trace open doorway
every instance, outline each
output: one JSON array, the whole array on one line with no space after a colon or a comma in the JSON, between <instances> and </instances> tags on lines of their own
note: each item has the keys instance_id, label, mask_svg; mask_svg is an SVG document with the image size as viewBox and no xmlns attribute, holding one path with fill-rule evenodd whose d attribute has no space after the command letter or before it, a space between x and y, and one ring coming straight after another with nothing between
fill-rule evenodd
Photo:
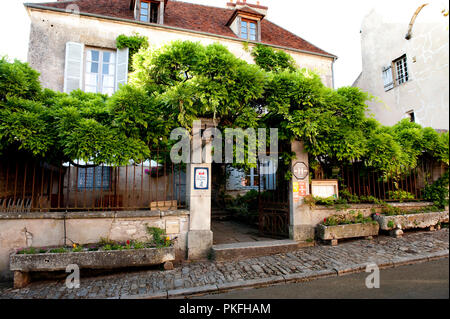
<instances>
[{"instance_id":1,"label":"open doorway","mask_svg":"<svg viewBox=\"0 0 450 319\"><path fill-rule=\"evenodd\" d=\"M222 164L214 164L212 178L212 205L211 228L213 232L213 241L214 245L250 242L269 241L289 238L289 183L284 176L286 171L276 163L268 161L258 163L257 167L245 169Z\"/></svg>"}]
</instances>

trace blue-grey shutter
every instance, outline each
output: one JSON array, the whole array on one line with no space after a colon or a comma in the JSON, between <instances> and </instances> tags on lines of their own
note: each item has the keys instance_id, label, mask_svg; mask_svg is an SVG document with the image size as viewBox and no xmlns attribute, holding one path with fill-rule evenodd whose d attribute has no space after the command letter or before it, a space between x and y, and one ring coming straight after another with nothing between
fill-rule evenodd
<instances>
[{"instance_id":1,"label":"blue-grey shutter","mask_svg":"<svg viewBox=\"0 0 450 319\"><path fill-rule=\"evenodd\" d=\"M393 88L394 86L393 75L392 70L392 66L388 66L388 67L383 68L383 74L384 90L387 91Z\"/></svg>"},{"instance_id":2,"label":"blue-grey shutter","mask_svg":"<svg viewBox=\"0 0 450 319\"><path fill-rule=\"evenodd\" d=\"M67 42L66 45L65 68L64 81L64 92L69 93L74 90L82 88L83 66L83 59L84 45L80 43L71 42Z\"/></svg>"},{"instance_id":3,"label":"blue-grey shutter","mask_svg":"<svg viewBox=\"0 0 450 319\"><path fill-rule=\"evenodd\" d=\"M116 59L116 85L115 89L117 90L119 89L119 85L123 85L127 83L128 75L128 63L129 51L128 47L123 49L119 49L117 50Z\"/></svg>"}]
</instances>

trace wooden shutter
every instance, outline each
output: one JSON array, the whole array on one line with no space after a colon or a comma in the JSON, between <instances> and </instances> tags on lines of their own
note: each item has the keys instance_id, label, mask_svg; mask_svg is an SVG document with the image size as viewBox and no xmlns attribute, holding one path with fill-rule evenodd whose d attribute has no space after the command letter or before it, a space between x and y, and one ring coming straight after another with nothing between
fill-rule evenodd
<instances>
[{"instance_id":1,"label":"wooden shutter","mask_svg":"<svg viewBox=\"0 0 450 319\"><path fill-rule=\"evenodd\" d=\"M65 70L64 81L64 92L69 93L74 90L82 88L83 64L83 57L84 45L80 43L71 42L67 42L66 45Z\"/></svg>"},{"instance_id":2,"label":"wooden shutter","mask_svg":"<svg viewBox=\"0 0 450 319\"><path fill-rule=\"evenodd\" d=\"M140 1L136 0L135 5L134 12L134 16L135 20L139 20L140 12Z\"/></svg>"},{"instance_id":3,"label":"wooden shutter","mask_svg":"<svg viewBox=\"0 0 450 319\"><path fill-rule=\"evenodd\" d=\"M128 63L129 51L128 47L123 49L119 49L117 50L116 59L116 88L114 89L118 90L119 89L119 85L123 85L127 83L128 73Z\"/></svg>"}]
</instances>

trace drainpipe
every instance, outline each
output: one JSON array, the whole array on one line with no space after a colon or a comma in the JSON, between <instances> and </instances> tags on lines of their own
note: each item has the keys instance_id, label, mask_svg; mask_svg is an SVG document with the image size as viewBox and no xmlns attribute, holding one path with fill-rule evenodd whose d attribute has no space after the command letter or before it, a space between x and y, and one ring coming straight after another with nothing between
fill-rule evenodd
<instances>
[{"instance_id":1,"label":"drainpipe","mask_svg":"<svg viewBox=\"0 0 450 319\"><path fill-rule=\"evenodd\" d=\"M337 58L333 58L332 65L332 88L335 89L335 81L334 68L335 60L336 62Z\"/></svg>"},{"instance_id":2,"label":"drainpipe","mask_svg":"<svg viewBox=\"0 0 450 319\"><path fill-rule=\"evenodd\" d=\"M424 7L428 5L428 3L421 5L415 12L410 22L408 27L408 31L405 37L406 40L409 40L411 38L412 34L412 28L417 17L420 12Z\"/></svg>"}]
</instances>

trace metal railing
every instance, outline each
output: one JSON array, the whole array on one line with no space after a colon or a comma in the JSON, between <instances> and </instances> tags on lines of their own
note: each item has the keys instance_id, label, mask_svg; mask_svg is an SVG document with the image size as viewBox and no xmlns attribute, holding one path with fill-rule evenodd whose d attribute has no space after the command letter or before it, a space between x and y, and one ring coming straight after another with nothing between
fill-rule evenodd
<instances>
[{"instance_id":1,"label":"metal railing","mask_svg":"<svg viewBox=\"0 0 450 319\"><path fill-rule=\"evenodd\" d=\"M106 165L94 166L78 161L56 165L34 160L14 157L6 157L0 158L0 211L17 212L76 211L125 210L164 210L182 208L185 204L186 184L185 167L181 164L174 164L169 160L169 151L153 150L151 158L140 163L131 163L126 166L115 167Z\"/></svg>"}]
</instances>

